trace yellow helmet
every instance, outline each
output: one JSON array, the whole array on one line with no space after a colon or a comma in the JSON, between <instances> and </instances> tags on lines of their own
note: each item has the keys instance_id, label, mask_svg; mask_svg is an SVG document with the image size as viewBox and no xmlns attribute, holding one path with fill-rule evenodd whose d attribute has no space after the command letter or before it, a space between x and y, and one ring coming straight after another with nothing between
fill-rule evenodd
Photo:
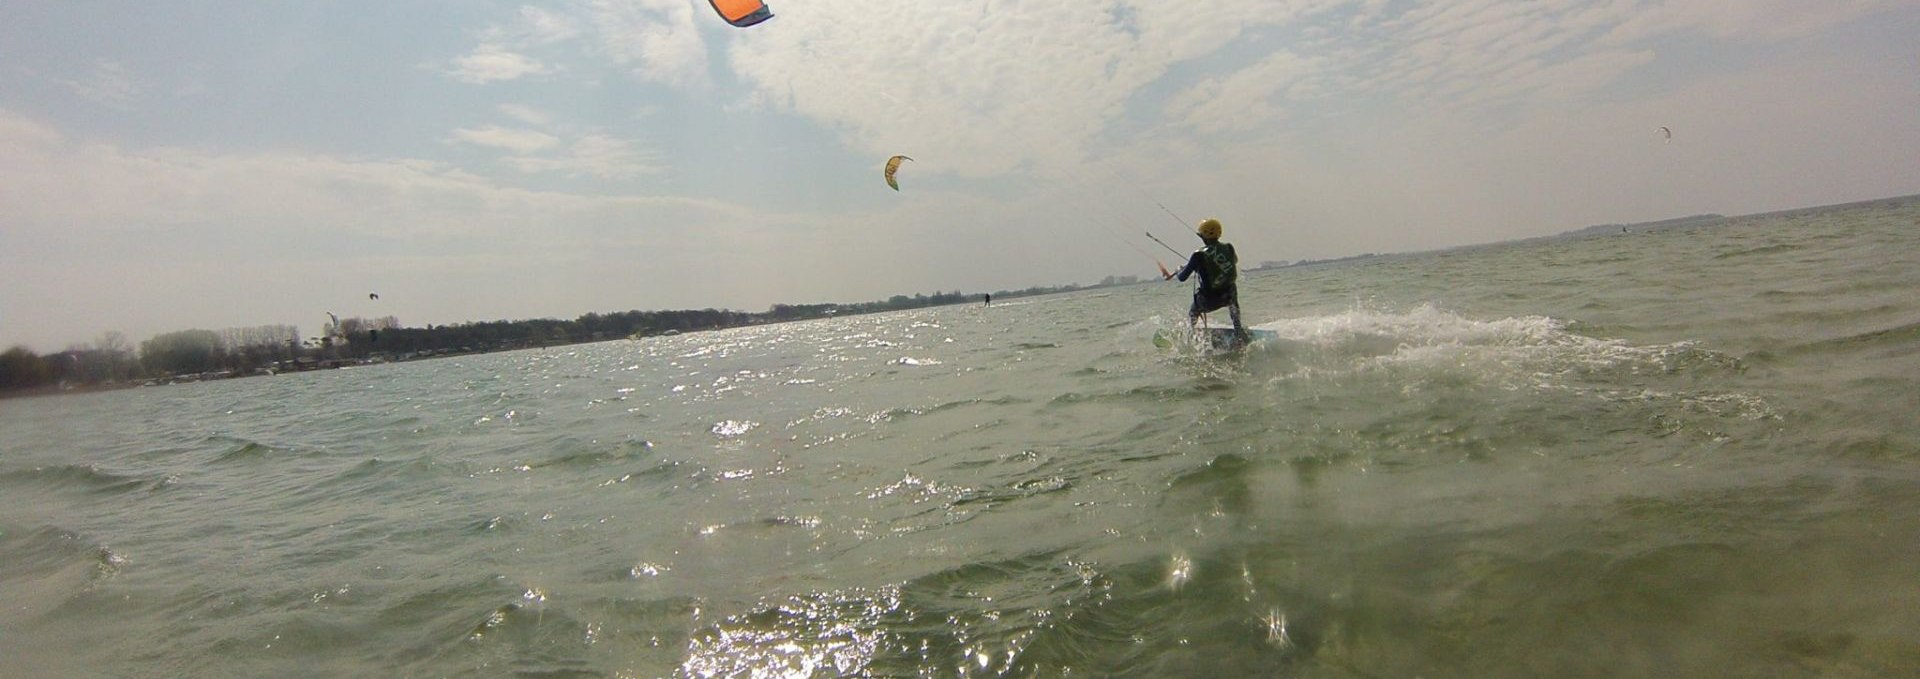
<instances>
[{"instance_id":1,"label":"yellow helmet","mask_svg":"<svg viewBox=\"0 0 1920 679\"><path fill-rule=\"evenodd\" d=\"M1222 231L1221 223L1217 219L1211 218L1207 218L1200 222L1196 231L1203 239L1210 240L1217 240L1221 237Z\"/></svg>"}]
</instances>

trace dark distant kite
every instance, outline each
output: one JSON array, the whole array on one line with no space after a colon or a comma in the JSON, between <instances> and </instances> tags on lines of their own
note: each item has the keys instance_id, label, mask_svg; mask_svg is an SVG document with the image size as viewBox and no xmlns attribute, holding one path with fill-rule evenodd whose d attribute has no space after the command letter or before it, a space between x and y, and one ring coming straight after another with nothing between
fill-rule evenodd
<instances>
[{"instance_id":1,"label":"dark distant kite","mask_svg":"<svg viewBox=\"0 0 1920 679\"><path fill-rule=\"evenodd\" d=\"M895 191L899 191L899 187L895 178L896 172L902 161L909 161L913 159L903 155L895 155L888 159L885 164L884 171L884 177L887 184Z\"/></svg>"},{"instance_id":2,"label":"dark distant kite","mask_svg":"<svg viewBox=\"0 0 1920 679\"><path fill-rule=\"evenodd\" d=\"M1669 127L1662 126L1659 129L1663 135L1665 142L1670 144L1672 137L1672 133Z\"/></svg>"},{"instance_id":3,"label":"dark distant kite","mask_svg":"<svg viewBox=\"0 0 1920 679\"><path fill-rule=\"evenodd\" d=\"M755 25L773 17L770 10L761 0L710 0L710 3L717 13L732 26L743 28Z\"/></svg>"},{"instance_id":4,"label":"dark distant kite","mask_svg":"<svg viewBox=\"0 0 1920 679\"><path fill-rule=\"evenodd\" d=\"M368 298L371 300L378 300L380 296L376 293L369 293Z\"/></svg>"}]
</instances>

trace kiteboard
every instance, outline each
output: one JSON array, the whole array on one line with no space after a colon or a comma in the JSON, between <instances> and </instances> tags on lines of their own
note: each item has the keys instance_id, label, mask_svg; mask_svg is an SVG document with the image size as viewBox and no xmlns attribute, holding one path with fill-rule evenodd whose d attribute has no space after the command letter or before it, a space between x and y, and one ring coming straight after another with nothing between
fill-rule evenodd
<instances>
[{"instance_id":1,"label":"kiteboard","mask_svg":"<svg viewBox=\"0 0 1920 679\"><path fill-rule=\"evenodd\" d=\"M1248 326L1245 330L1245 335L1240 335L1229 325L1225 327L1214 326L1198 328L1193 331L1205 337L1206 346L1215 351L1230 351L1242 349L1259 342L1278 340L1278 334L1275 330ZM1153 342L1156 346L1164 349L1173 347L1180 339L1179 335L1187 331L1162 329L1155 332Z\"/></svg>"}]
</instances>

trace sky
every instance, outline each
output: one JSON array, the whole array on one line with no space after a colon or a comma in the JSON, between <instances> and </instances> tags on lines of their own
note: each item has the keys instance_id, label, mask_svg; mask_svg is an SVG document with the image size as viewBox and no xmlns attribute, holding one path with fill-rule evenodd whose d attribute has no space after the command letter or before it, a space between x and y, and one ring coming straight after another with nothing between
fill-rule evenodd
<instances>
[{"instance_id":1,"label":"sky","mask_svg":"<svg viewBox=\"0 0 1920 679\"><path fill-rule=\"evenodd\" d=\"M161 332L286 324L317 335L327 315L397 318L409 326L653 309L765 309L775 303L863 302L906 294L1096 283L1106 275L1149 275L1179 258L1143 236L1148 231L1182 251L1199 244L1186 228L1212 215L1247 263L1424 250L1701 213L1746 214L1920 192L1920 0L1020 0L768 0L775 18L748 29L727 26L704 0L108 1L14 2L0 10L0 344L51 353L120 332L134 344ZM886 157L907 154L896 193L879 176Z\"/></svg>"}]
</instances>

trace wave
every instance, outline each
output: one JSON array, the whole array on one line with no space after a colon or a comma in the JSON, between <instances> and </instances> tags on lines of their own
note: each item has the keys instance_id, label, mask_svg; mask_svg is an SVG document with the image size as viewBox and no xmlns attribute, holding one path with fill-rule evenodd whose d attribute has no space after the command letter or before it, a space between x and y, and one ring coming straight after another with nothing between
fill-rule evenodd
<instances>
[{"instance_id":1,"label":"wave","mask_svg":"<svg viewBox=\"0 0 1920 679\"><path fill-rule=\"evenodd\" d=\"M1009 348L1020 351L1044 349L1057 349L1062 347L1062 345L1054 342L1016 342L1009 345ZM1129 325L1132 323L1124 323L1123 325Z\"/></svg>"},{"instance_id":2,"label":"wave","mask_svg":"<svg viewBox=\"0 0 1920 679\"><path fill-rule=\"evenodd\" d=\"M1907 352L1920 351L1920 321L1891 327L1868 331L1842 337L1801 344L1781 350L1781 353L1797 354L1808 353L1847 353L1883 349L1898 349Z\"/></svg>"},{"instance_id":3,"label":"wave","mask_svg":"<svg viewBox=\"0 0 1920 679\"><path fill-rule=\"evenodd\" d=\"M766 531L776 531L790 529L803 529L810 530L819 528L823 520L816 516L805 515L801 516L782 516L764 517L709 525L700 528L698 532L702 535L713 535L723 533L746 533L751 534Z\"/></svg>"},{"instance_id":4,"label":"wave","mask_svg":"<svg viewBox=\"0 0 1920 679\"><path fill-rule=\"evenodd\" d=\"M687 621L701 619L704 601L688 596L622 597L566 597L537 583L500 576L448 586L412 597L379 612L379 628L414 631L416 642L385 661L385 666L404 665L416 670L404 674L500 675L547 677L665 676L670 672L633 673L633 664L666 669L681 662L691 639ZM612 658L593 647L603 643L622 650Z\"/></svg>"},{"instance_id":5,"label":"wave","mask_svg":"<svg viewBox=\"0 0 1920 679\"><path fill-rule=\"evenodd\" d=\"M274 456L277 450L269 445L252 441L248 441L229 447L214 457L211 462L217 464L242 463L266 460Z\"/></svg>"},{"instance_id":6,"label":"wave","mask_svg":"<svg viewBox=\"0 0 1920 679\"><path fill-rule=\"evenodd\" d=\"M595 443L583 446L575 440L571 446L585 449L564 450L552 456L527 465L534 469L588 469L608 464L624 463L645 457L655 446L650 440L630 438L615 444L608 445Z\"/></svg>"},{"instance_id":7,"label":"wave","mask_svg":"<svg viewBox=\"0 0 1920 679\"><path fill-rule=\"evenodd\" d=\"M67 464L43 466L0 472L0 487L15 487L23 489L76 489L106 494L127 492L139 490L156 490L172 485L173 477L150 477L122 474L106 471L94 465Z\"/></svg>"},{"instance_id":8,"label":"wave","mask_svg":"<svg viewBox=\"0 0 1920 679\"><path fill-rule=\"evenodd\" d=\"M212 434L200 440L201 446L216 447L220 450L209 460L209 464L254 464L291 457L304 457L316 455L317 451L273 444L252 438L228 434Z\"/></svg>"},{"instance_id":9,"label":"wave","mask_svg":"<svg viewBox=\"0 0 1920 679\"><path fill-rule=\"evenodd\" d=\"M1690 342L1640 346L1621 340L1592 338L1572 331L1570 322L1543 316L1513 317L1478 321L1425 304L1405 314L1356 309L1336 315L1275 321L1254 326L1277 333L1279 340L1257 343L1253 356L1267 360L1280 359L1294 363L1297 376L1334 375L1405 369L1430 369L1489 379L1568 377L1602 380L1628 375L1687 373L1736 373L1745 369L1737 358L1701 348Z\"/></svg>"},{"instance_id":10,"label":"wave","mask_svg":"<svg viewBox=\"0 0 1920 679\"><path fill-rule=\"evenodd\" d=\"M445 463L429 453L399 458L370 457L319 480L295 486L289 485L287 489L310 502L326 502L332 499L357 496L361 494L382 494L409 487L416 483L467 475L475 469L470 463L458 459Z\"/></svg>"},{"instance_id":11,"label":"wave","mask_svg":"<svg viewBox=\"0 0 1920 679\"><path fill-rule=\"evenodd\" d=\"M676 674L687 676L904 676L980 672L1029 676L1026 651L1040 633L1066 620L1055 617L1062 599L1089 600L1104 584L1092 566L1051 552L1003 560L968 563L921 576L900 585L842 588L794 594L758 605L693 632Z\"/></svg>"},{"instance_id":12,"label":"wave","mask_svg":"<svg viewBox=\"0 0 1920 679\"><path fill-rule=\"evenodd\" d=\"M102 581L117 575L127 562L126 557L80 534L61 528L48 526L24 531L0 528L0 554L7 555L0 563L0 586L7 590L8 616L15 619L32 619L55 609L71 598L89 590Z\"/></svg>"},{"instance_id":13,"label":"wave","mask_svg":"<svg viewBox=\"0 0 1920 679\"><path fill-rule=\"evenodd\" d=\"M975 673L1009 676L1267 676L1308 659L1299 644L1317 645L1321 638L1316 627L1289 629L1288 615L1310 614L1316 621L1327 606L1295 605L1284 611L1272 603L1277 593L1255 588L1253 572L1224 553L1192 558L1180 553L1105 566L1051 550L1004 559L961 564L911 579L900 585L871 588L854 587L799 593L765 603L696 631L677 674L691 676L742 676L768 674L799 676L970 676ZM1223 652L1194 652L1195 647Z\"/></svg>"},{"instance_id":14,"label":"wave","mask_svg":"<svg viewBox=\"0 0 1920 679\"><path fill-rule=\"evenodd\" d=\"M1584 673L1593 658L1626 648L1618 664L1652 672L1681 656L1686 676L1765 673L1785 658L1825 667L1885 659L1870 655L1900 638L1864 623L1807 627L1803 611L1836 604L1820 597L1840 590L1844 607L1885 593L1865 588L1899 581L1899 560L1861 560L1885 549L1854 550L1797 530L1786 540L1769 529L1792 525L1809 489L1785 486L1754 498L1746 489L1703 497L1651 496L1656 505L1579 507L1534 518L1535 531L1515 533L1436 523L1416 533L1398 533L1355 516L1297 517L1191 548L1159 543L1134 550L1108 549L1100 562L1076 557L1072 548L958 563L887 586L822 588L772 597L693 630L676 676L1318 676L1410 676L1424 672L1478 677ZM1197 471L1181 483L1204 485L1240 472L1244 462L1223 458L1215 469ZM1861 588L1807 587L1824 575ZM1678 526L1649 534L1648 526Z\"/></svg>"},{"instance_id":15,"label":"wave","mask_svg":"<svg viewBox=\"0 0 1920 679\"><path fill-rule=\"evenodd\" d=\"M1827 437L1821 444L1824 453L1832 457L1895 461L1920 459L1920 438L1906 433L1872 432L1841 432Z\"/></svg>"},{"instance_id":16,"label":"wave","mask_svg":"<svg viewBox=\"0 0 1920 679\"><path fill-rule=\"evenodd\" d=\"M1801 246L1789 244L1776 244L1766 246L1725 252L1715 255L1713 259L1720 260L1783 253L1802 249Z\"/></svg>"},{"instance_id":17,"label":"wave","mask_svg":"<svg viewBox=\"0 0 1920 679\"><path fill-rule=\"evenodd\" d=\"M900 407L888 409L870 416L869 420L876 423L929 415L979 406L1000 406L1019 405L1027 403L1027 399L1013 396L1002 396L991 398L977 398L943 402L929 407Z\"/></svg>"},{"instance_id":18,"label":"wave","mask_svg":"<svg viewBox=\"0 0 1920 679\"><path fill-rule=\"evenodd\" d=\"M973 505L984 505L989 509L1017 500L1072 490L1075 484L1068 477L1060 475L1048 475L1034 478L1022 479L1003 488L983 489L974 489L951 501L948 506L953 509L967 508Z\"/></svg>"},{"instance_id":19,"label":"wave","mask_svg":"<svg viewBox=\"0 0 1920 679\"><path fill-rule=\"evenodd\" d=\"M1212 400L1203 388L1260 389L1264 404L1219 409L1218 436L1201 435L1195 443L1247 448L1236 440L1260 441L1257 451L1297 456L1299 446L1331 460L1355 456L1378 468L1405 468L1460 461L1488 461L1523 451L1561 455L1609 455L1626 460L1673 453L1687 442L1724 442L1740 437L1764 435L1782 417L1768 397L1727 387L1749 370L1745 360L1686 341L1646 345L1582 335L1570 322L1543 316L1473 319L1427 305L1402 313L1358 309L1330 315L1276 321L1257 325L1279 335L1218 366L1181 386L1188 394L1159 388L1168 399ZM1632 448L1577 445L1606 440L1608 433L1629 431L1659 438L1685 434L1671 446Z\"/></svg>"}]
</instances>

